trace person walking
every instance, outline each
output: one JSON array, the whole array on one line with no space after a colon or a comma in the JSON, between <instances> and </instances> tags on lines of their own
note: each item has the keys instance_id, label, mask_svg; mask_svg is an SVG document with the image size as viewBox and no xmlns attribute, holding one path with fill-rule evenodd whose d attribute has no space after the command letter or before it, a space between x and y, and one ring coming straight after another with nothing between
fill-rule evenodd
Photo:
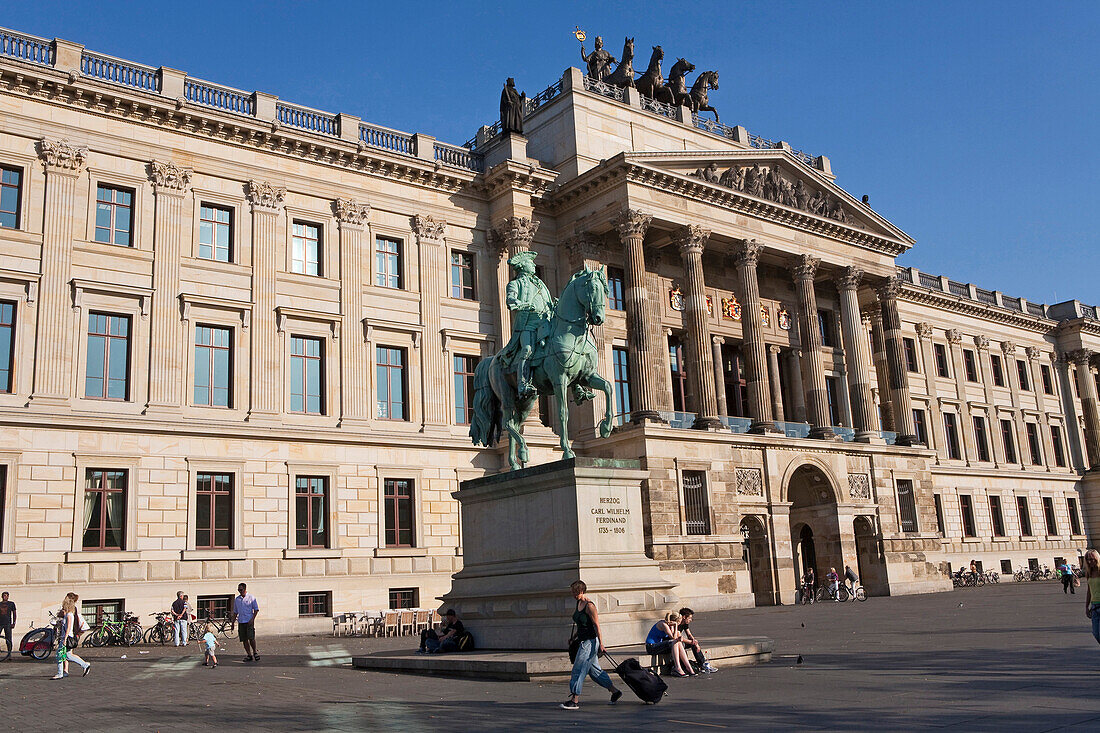
<instances>
[{"instance_id":1,"label":"person walking","mask_svg":"<svg viewBox=\"0 0 1100 733\"><path fill-rule=\"evenodd\" d=\"M260 610L256 598L251 594L247 592L247 585L241 582L238 586L238 595L234 597L233 604L232 619L238 624L238 634L246 653L245 662L254 662L260 659L256 647L254 622Z\"/></svg>"},{"instance_id":2,"label":"person walking","mask_svg":"<svg viewBox=\"0 0 1100 733\"><path fill-rule=\"evenodd\" d=\"M1086 617L1090 619L1094 638L1100 644L1100 554L1095 549L1091 549L1086 552L1084 559L1084 572L1087 584L1086 593Z\"/></svg>"},{"instance_id":3,"label":"person walking","mask_svg":"<svg viewBox=\"0 0 1100 733\"><path fill-rule=\"evenodd\" d=\"M1067 562L1063 560L1062 564L1058 568L1062 581L1064 594L1075 594L1074 582L1075 576L1073 572L1070 568Z\"/></svg>"},{"instance_id":4,"label":"person walking","mask_svg":"<svg viewBox=\"0 0 1100 733\"><path fill-rule=\"evenodd\" d=\"M0 631L3 635L7 644L6 656L1 661L8 661L11 659L12 647L12 631L16 624L17 617L16 604L9 600L9 593L5 591L0 596Z\"/></svg>"},{"instance_id":5,"label":"person walking","mask_svg":"<svg viewBox=\"0 0 1100 733\"><path fill-rule=\"evenodd\" d=\"M59 642L56 654L57 672L51 679L59 680L68 676L68 662L74 661L83 668L83 676L87 676L91 665L73 652L79 642L79 637L87 628L80 628L85 623L77 608L78 595L70 592L65 597L62 603L60 616L58 623Z\"/></svg>"},{"instance_id":6,"label":"person walking","mask_svg":"<svg viewBox=\"0 0 1100 733\"><path fill-rule=\"evenodd\" d=\"M576 629L575 639L579 642L570 679L570 698L559 706L564 710L579 710L579 698L585 677L590 676L598 684L611 692L610 704L614 705L623 694L614 686L608 674L599 665L598 657L605 653L597 610L594 604L586 594L587 588L583 581L578 580L571 584L570 589L576 604L572 619Z\"/></svg>"},{"instance_id":7,"label":"person walking","mask_svg":"<svg viewBox=\"0 0 1100 733\"><path fill-rule=\"evenodd\" d=\"M186 646L188 643L188 634L191 608L183 591L177 591L177 599L172 603L171 612L174 629L174 638L175 646Z\"/></svg>"},{"instance_id":8,"label":"person walking","mask_svg":"<svg viewBox=\"0 0 1100 733\"><path fill-rule=\"evenodd\" d=\"M215 669L218 665L217 657L215 653L217 642L214 632L214 625L207 623L204 630L204 634L199 641L204 646L204 659L203 666L209 666Z\"/></svg>"}]
</instances>

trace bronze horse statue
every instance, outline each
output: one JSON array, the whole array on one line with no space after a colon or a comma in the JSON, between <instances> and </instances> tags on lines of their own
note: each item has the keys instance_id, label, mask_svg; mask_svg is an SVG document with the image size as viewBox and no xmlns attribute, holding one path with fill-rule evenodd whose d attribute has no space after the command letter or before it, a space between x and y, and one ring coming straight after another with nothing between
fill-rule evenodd
<instances>
[{"instance_id":1,"label":"bronze horse statue","mask_svg":"<svg viewBox=\"0 0 1100 733\"><path fill-rule=\"evenodd\" d=\"M658 101L664 101L670 104L676 104L671 92L665 84L661 69L661 62L664 55L663 48L659 45L653 47L653 52L647 70L635 81L635 86L641 94Z\"/></svg>"},{"instance_id":2,"label":"bronze horse statue","mask_svg":"<svg viewBox=\"0 0 1100 733\"><path fill-rule=\"evenodd\" d=\"M680 57L670 70L667 88L673 96L674 104L678 106L690 106L689 91L685 81L686 75L694 71L695 65Z\"/></svg>"},{"instance_id":3,"label":"bronze horse statue","mask_svg":"<svg viewBox=\"0 0 1100 733\"><path fill-rule=\"evenodd\" d=\"M714 113L716 123L720 121L717 111L709 105L708 90L718 90L718 71L703 71L694 83L688 95L688 105L692 112L697 114L703 111L709 111Z\"/></svg>"},{"instance_id":4,"label":"bronze horse statue","mask_svg":"<svg viewBox=\"0 0 1100 733\"><path fill-rule=\"evenodd\" d=\"M623 53L621 60L616 68L604 81L609 84L624 88L635 87L634 71L632 63L634 56L634 38L628 37L625 39Z\"/></svg>"}]
</instances>

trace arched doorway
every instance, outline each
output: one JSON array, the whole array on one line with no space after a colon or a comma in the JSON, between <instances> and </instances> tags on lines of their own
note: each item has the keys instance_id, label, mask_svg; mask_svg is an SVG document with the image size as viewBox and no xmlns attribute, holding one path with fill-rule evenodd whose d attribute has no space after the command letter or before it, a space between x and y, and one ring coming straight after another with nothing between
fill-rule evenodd
<instances>
[{"instance_id":1,"label":"arched doorway","mask_svg":"<svg viewBox=\"0 0 1100 733\"><path fill-rule=\"evenodd\" d=\"M819 586L831 566L843 573L844 561L840 538L841 534L837 509L836 490L822 468L808 463L801 466L792 473L787 485L786 497L791 504L790 521L792 532L792 545L798 548L796 565L800 577L812 566Z\"/></svg>"},{"instance_id":2,"label":"arched doorway","mask_svg":"<svg viewBox=\"0 0 1100 733\"><path fill-rule=\"evenodd\" d=\"M773 578L773 565L767 533L759 517L747 516L741 521L740 530L743 541L744 559L749 569L751 586L754 596L756 606L775 605L776 599Z\"/></svg>"},{"instance_id":3,"label":"arched doorway","mask_svg":"<svg viewBox=\"0 0 1100 733\"><path fill-rule=\"evenodd\" d=\"M856 545L858 566L857 571L865 590L868 595L888 595L888 581L885 565L880 551L879 534L875 529L873 520L869 517L862 516L855 518L853 525Z\"/></svg>"}]
</instances>

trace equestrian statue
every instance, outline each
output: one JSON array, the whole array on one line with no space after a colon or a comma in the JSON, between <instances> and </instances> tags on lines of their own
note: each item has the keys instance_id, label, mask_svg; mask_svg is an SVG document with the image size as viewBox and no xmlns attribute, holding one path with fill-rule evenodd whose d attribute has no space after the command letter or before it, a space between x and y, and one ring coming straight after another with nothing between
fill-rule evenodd
<instances>
[{"instance_id":1,"label":"equestrian statue","mask_svg":"<svg viewBox=\"0 0 1100 733\"><path fill-rule=\"evenodd\" d=\"M494 447L504 432L509 436L509 466L515 471L529 461L529 451L519 429L541 395L554 395L560 426L559 440L564 459L574 457L568 437L568 396L578 405L594 398L593 389L603 392L605 397L605 414L598 426L598 434L603 438L611 434L614 413L611 383L597 372L597 349L589 328L604 323L608 288L605 268L591 269L586 265L574 274L556 302L535 272L533 252L519 252L508 261L517 275L508 283L506 303L513 314L512 336L507 345L494 356L479 363L474 374L473 415L469 434L475 445Z\"/></svg>"}]
</instances>

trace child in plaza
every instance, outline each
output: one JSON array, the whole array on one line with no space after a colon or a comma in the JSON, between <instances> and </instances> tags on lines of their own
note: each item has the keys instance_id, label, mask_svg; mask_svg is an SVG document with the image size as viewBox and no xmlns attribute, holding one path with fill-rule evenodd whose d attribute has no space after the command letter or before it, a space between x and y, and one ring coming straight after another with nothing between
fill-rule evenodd
<instances>
[{"instance_id":1,"label":"child in plaza","mask_svg":"<svg viewBox=\"0 0 1100 733\"><path fill-rule=\"evenodd\" d=\"M213 625L207 623L202 637L199 643L203 644L205 652L203 666L209 666L215 669L218 665L217 658L215 652L217 642L215 637Z\"/></svg>"}]
</instances>

